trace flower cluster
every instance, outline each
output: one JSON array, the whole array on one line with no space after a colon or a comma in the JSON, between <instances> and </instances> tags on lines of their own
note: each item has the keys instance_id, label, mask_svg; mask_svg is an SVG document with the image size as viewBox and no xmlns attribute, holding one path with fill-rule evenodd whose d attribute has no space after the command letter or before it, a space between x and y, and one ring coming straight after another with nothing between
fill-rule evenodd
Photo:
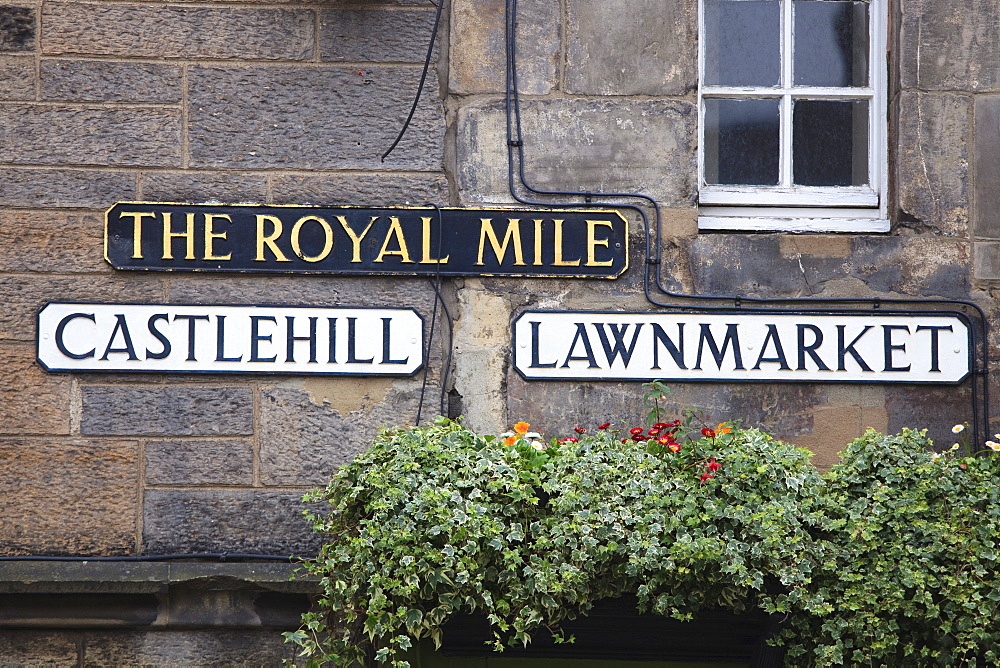
<instances>
[{"instance_id":1,"label":"flower cluster","mask_svg":"<svg viewBox=\"0 0 1000 668\"><path fill-rule=\"evenodd\" d=\"M514 424L513 429L500 435L504 445L509 447L514 446L523 441L529 446L539 451L545 450L547 446L539 433L528 431L530 427L530 423L520 421Z\"/></svg>"}]
</instances>

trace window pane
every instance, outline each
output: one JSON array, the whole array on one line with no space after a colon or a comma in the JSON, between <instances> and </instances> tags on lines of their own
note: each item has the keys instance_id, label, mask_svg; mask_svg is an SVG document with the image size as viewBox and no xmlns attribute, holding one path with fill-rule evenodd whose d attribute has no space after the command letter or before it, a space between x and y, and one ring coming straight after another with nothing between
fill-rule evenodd
<instances>
[{"instance_id":1,"label":"window pane","mask_svg":"<svg viewBox=\"0 0 1000 668\"><path fill-rule=\"evenodd\" d=\"M704 158L706 183L721 185L777 185L779 177L779 151L780 141L779 118L779 99L705 99L705 149Z\"/></svg>"},{"instance_id":2,"label":"window pane","mask_svg":"<svg viewBox=\"0 0 1000 668\"><path fill-rule=\"evenodd\" d=\"M868 184L868 101L833 101L799 100L794 102L792 142L793 180L795 184L811 186L855 186Z\"/></svg>"},{"instance_id":3,"label":"window pane","mask_svg":"<svg viewBox=\"0 0 1000 668\"><path fill-rule=\"evenodd\" d=\"M711 85L742 86L774 86L780 83L780 3L776 0L706 0L704 5L705 19L705 83Z\"/></svg>"},{"instance_id":4,"label":"window pane","mask_svg":"<svg viewBox=\"0 0 1000 668\"><path fill-rule=\"evenodd\" d=\"M868 63L868 3L837 0L797 0L793 3L794 19L794 85L843 87L867 85Z\"/></svg>"}]
</instances>

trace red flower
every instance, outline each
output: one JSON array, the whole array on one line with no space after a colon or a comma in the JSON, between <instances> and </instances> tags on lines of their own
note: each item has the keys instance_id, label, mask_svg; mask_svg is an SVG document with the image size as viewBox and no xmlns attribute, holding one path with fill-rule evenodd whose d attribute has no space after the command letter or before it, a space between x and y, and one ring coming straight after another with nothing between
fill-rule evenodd
<instances>
[{"instance_id":1,"label":"red flower","mask_svg":"<svg viewBox=\"0 0 1000 668\"><path fill-rule=\"evenodd\" d=\"M657 442L663 445L669 445L672 441L673 440L666 436L662 436L657 439Z\"/></svg>"},{"instance_id":2,"label":"red flower","mask_svg":"<svg viewBox=\"0 0 1000 668\"><path fill-rule=\"evenodd\" d=\"M678 443L674 442L668 445L668 448L670 451L675 453L680 451L681 447Z\"/></svg>"},{"instance_id":3,"label":"red flower","mask_svg":"<svg viewBox=\"0 0 1000 668\"><path fill-rule=\"evenodd\" d=\"M635 428L630 429L630 434L635 435L641 434L644 432L644 428L637 427Z\"/></svg>"},{"instance_id":4,"label":"red flower","mask_svg":"<svg viewBox=\"0 0 1000 668\"><path fill-rule=\"evenodd\" d=\"M707 473L705 473L700 477L700 481L703 483L709 479L713 479L715 477Z\"/></svg>"},{"instance_id":5,"label":"red flower","mask_svg":"<svg viewBox=\"0 0 1000 668\"><path fill-rule=\"evenodd\" d=\"M602 430L606 429L610 426L611 422L607 422L601 424L597 426L597 429Z\"/></svg>"},{"instance_id":6,"label":"red flower","mask_svg":"<svg viewBox=\"0 0 1000 668\"><path fill-rule=\"evenodd\" d=\"M706 427L701 430L702 435L709 438L714 438L716 434L715 431Z\"/></svg>"},{"instance_id":7,"label":"red flower","mask_svg":"<svg viewBox=\"0 0 1000 668\"><path fill-rule=\"evenodd\" d=\"M653 425L652 424L653 428L659 429L663 429L672 426L666 423L660 422Z\"/></svg>"},{"instance_id":8,"label":"red flower","mask_svg":"<svg viewBox=\"0 0 1000 668\"><path fill-rule=\"evenodd\" d=\"M575 437L570 436L562 440L567 443L577 443L578 439Z\"/></svg>"},{"instance_id":9,"label":"red flower","mask_svg":"<svg viewBox=\"0 0 1000 668\"><path fill-rule=\"evenodd\" d=\"M632 436L631 439L635 442L640 442L648 440L651 438L643 434L639 433Z\"/></svg>"},{"instance_id":10,"label":"red flower","mask_svg":"<svg viewBox=\"0 0 1000 668\"><path fill-rule=\"evenodd\" d=\"M575 427L573 430L579 434L583 434L587 431L585 428L581 427Z\"/></svg>"},{"instance_id":11,"label":"red flower","mask_svg":"<svg viewBox=\"0 0 1000 668\"><path fill-rule=\"evenodd\" d=\"M712 473L716 472L722 466L713 456L706 465L709 471Z\"/></svg>"},{"instance_id":12,"label":"red flower","mask_svg":"<svg viewBox=\"0 0 1000 668\"><path fill-rule=\"evenodd\" d=\"M648 433L651 436L656 436L660 433L660 429L654 427L649 430Z\"/></svg>"}]
</instances>

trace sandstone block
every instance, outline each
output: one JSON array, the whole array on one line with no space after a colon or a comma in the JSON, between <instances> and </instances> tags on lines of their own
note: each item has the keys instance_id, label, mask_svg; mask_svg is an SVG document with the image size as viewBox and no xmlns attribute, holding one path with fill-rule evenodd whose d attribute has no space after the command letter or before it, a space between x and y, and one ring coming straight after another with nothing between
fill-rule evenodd
<instances>
[{"instance_id":1,"label":"sandstone block","mask_svg":"<svg viewBox=\"0 0 1000 668\"><path fill-rule=\"evenodd\" d=\"M452 92L458 94L501 93L505 92L506 70L505 29L506 21L504 0L454 0L452 4L449 66L449 85ZM562 22L558 4L544 0L526 0L518 5L517 48L517 72L519 93L533 95L547 95L558 86L561 37L560 32Z\"/></svg>"},{"instance_id":2,"label":"sandstone block","mask_svg":"<svg viewBox=\"0 0 1000 668\"><path fill-rule=\"evenodd\" d=\"M42 631L11 629L6 629L0 635L0 664L6 668L27 668L35 666L47 666L65 668L73 668L79 665L77 641L76 634L63 631Z\"/></svg>"},{"instance_id":3,"label":"sandstone block","mask_svg":"<svg viewBox=\"0 0 1000 668\"><path fill-rule=\"evenodd\" d=\"M191 167L238 169L288 168L297 169L371 169L440 170L443 158L444 119L442 105L433 92L439 88L435 73L429 73L425 93L402 142L383 164L379 156L390 146L407 115L420 74L418 66L383 66L359 76L357 67L300 67L281 66L264 68L194 67L189 71L190 139Z\"/></svg>"},{"instance_id":4,"label":"sandstone block","mask_svg":"<svg viewBox=\"0 0 1000 668\"><path fill-rule=\"evenodd\" d=\"M354 205L378 206L421 205L427 203L443 204L448 202L448 185L445 176L436 174L415 176L388 174L361 174L341 175L337 174L277 175L271 177L274 203L279 204Z\"/></svg>"},{"instance_id":5,"label":"sandstone block","mask_svg":"<svg viewBox=\"0 0 1000 668\"><path fill-rule=\"evenodd\" d=\"M250 441L240 440L180 440L176 441L148 441L145 446L145 473L147 483L169 485L240 485L249 486L253 484L253 449Z\"/></svg>"},{"instance_id":6,"label":"sandstone block","mask_svg":"<svg viewBox=\"0 0 1000 668\"><path fill-rule=\"evenodd\" d=\"M92 631L87 633L85 639L86 660L80 665L90 668L102 668L108 666L224 666L248 668L252 666L279 666L286 660L291 661L296 654L294 646L288 645L277 631L215 630L207 631Z\"/></svg>"},{"instance_id":7,"label":"sandstone block","mask_svg":"<svg viewBox=\"0 0 1000 668\"><path fill-rule=\"evenodd\" d=\"M7 100L34 100L36 80L34 58L30 56L10 55L0 55L0 98Z\"/></svg>"},{"instance_id":8,"label":"sandstone block","mask_svg":"<svg viewBox=\"0 0 1000 668\"><path fill-rule=\"evenodd\" d=\"M103 220L99 214L81 214L50 211L0 209L0 235L5 241L0 247L0 265L10 272L106 272L109 268L102 256L103 240ZM48 193L42 192L43 185L36 189L26 181L22 182L15 176L12 188L21 182L27 191L23 195L25 205L34 196L41 199L50 197L65 204L71 193L61 190L57 180L53 179L53 190ZM100 191L106 186L110 190L116 186L117 179L110 178L107 183L93 183L83 179L77 181L82 190L92 185L98 191L86 196L98 202ZM0 180L20 170L0 170ZM43 170L38 172L41 182L52 176ZM116 195L113 190L105 201L113 201ZM65 174L73 184L73 174Z\"/></svg>"},{"instance_id":9,"label":"sandstone block","mask_svg":"<svg viewBox=\"0 0 1000 668\"><path fill-rule=\"evenodd\" d=\"M36 364L34 346L7 343L0 346L0 405L4 406L0 414L0 434L24 435L35 434L68 434L70 426L70 382L68 376L48 374Z\"/></svg>"},{"instance_id":10,"label":"sandstone block","mask_svg":"<svg viewBox=\"0 0 1000 668\"><path fill-rule=\"evenodd\" d=\"M904 89L917 88L924 90L985 91L1000 91L1000 70L995 66L1000 59L1000 33L995 29L1000 23L1000 7L995 3L976 0L959 0L943 3L932 0L905 0L902 4L902 25L900 30L902 82Z\"/></svg>"},{"instance_id":11,"label":"sandstone block","mask_svg":"<svg viewBox=\"0 0 1000 668\"><path fill-rule=\"evenodd\" d=\"M116 555L133 553L136 547L136 528L138 504L137 443L126 441L3 439L0 443L0 459L5 463L0 472L0 488L5 489L4 513L0 514L0 549L5 554L91 555Z\"/></svg>"},{"instance_id":12,"label":"sandstone block","mask_svg":"<svg viewBox=\"0 0 1000 668\"><path fill-rule=\"evenodd\" d=\"M244 435L253 434L253 397L249 388L235 387L191 387L177 386L155 387L120 386L84 386L82 390L82 406L81 433L91 435L113 435L118 434L160 436Z\"/></svg>"},{"instance_id":13,"label":"sandstone block","mask_svg":"<svg viewBox=\"0 0 1000 668\"><path fill-rule=\"evenodd\" d=\"M107 101L145 103L178 103L181 98L181 68L177 66L152 63L138 63L57 59L43 59L40 65L41 99L87 102L103 102Z\"/></svg>"},{"instance_id":14,"label":"sandstone block","mask_svg":"<svg viewBox=\"0 0 1000 668\"><path fill-rule=\"evenodd\" d=\"M106 209L118 200L128 200L135 197L135 175L127 172L101 170L0 168L0 205L5 206L31 208L56 207Z\"/></svg>"},{"instance_id":15,"label":"sandstone block","mask_svg":"<svg viewBox=\"0 0 1000 668\"><path fill-rule=\"evenodd\" d=\"M1000 280L1000 242L994 242L980 241L974 243L973 247L974 269L974 275L977 280L984 280L991 281Z\"/></svg>"},{"instance_id":16,"label":"sandstone block","mask_svg":"<svg viewBox=\"0 0 1000 668\"><path fill-rule=\"evenodd\" d=\"M162 171L152 171L143 173L140 178L140 198L148 201L192 203L211 202L234 203L251 202L258 203L267 201L267 178L262 175L240 172L215 172L194 170L180 172Z\"/></svg>"},{"instance_id":17,"label":"sandstone block","mask_svg":"<svg viewBox=\"0 0 1000 668\"><path fill-rule=\"evenodd\" d=\"M904 93L900 103L901 114L898 162L899 205L905 221L912 221L947 235L965 235L969 218L968 205L969 148L967 142L971 119L971 103L969 97L950 94Z\"/></svg>"},{"instance_id":18,"label":"sandstone block","mask_svg":"<svg viewBox=\"0 0 1000 668\"><path fill-rule=\"evenodd\" d=\"M49 55L68 54L163 58L196 58L263 60L306 60L313 56L314 13L305 9L173 6L161 4L126 5L59 2L43 5L42 18L45 28L42 38L42 52Z\"/></svg>"},{"instance_id":19,"label":"sandstone block","mask_svg":"<svg viewBox=\"0 0 1000 668\"><path fill-rule=\"evenodd\" d=\"M35 10L30 7L3 5L0 9L0 52L18 52L34 50L37 25Z\"/></svg>"},{"instance_id":20,"label":"sandstone block","mask_svg":"<svg viewBox=\"0 0 1000 668\"><path fill-rule=\"evenodd\" d=\"M684 95L697 88L698 48L697 3L691 1L664 3L657 0L645 0L630 3L626 12L620 5L599 0L574 0L568 3L568 20L566 85L569 92L588 95Z\"/></svg>"},{"instance_id":21,"label":"sandstone block","mask_svg":"<svg viewBox=\"0 0 1000 668\"><path fill-rule=\"evenodd\" d=\"M436 12L433 8L425 9L403 9L389 11L376 7L371 8L325 9L320 14L319 46L321 60L337 62L391 62L424 63ZM440 42L435 45L436 52Z\"/></svg>"},{"instance_id":22,"label":"sandstone block","mask_svg":"<svg viewBox=\"0 0 1000 668\"><path fill-rule=\"evenodd\" d=\"M525 169L529 184L538 189L607 192L640 192L656 198L662 206L692 205L695 195L697 116L695 105L685 102L661 100L609 99L595 100L526 100L522 105ZM507 180L507 149L503 100L477 102L459 110L457 143L458 167L457 177L462 200L467 203L511 202Z\"/></svg>"},{"instance_id":23,"label":"sandstone block","mask_svg":"<svg viewBox=\"0 0 1000 668\"><path fill-rule=\"evenodd\" d=\"M996 239L1000 237L1000 190L997 186L1000 173L1000 96L980 95L975 98L974 178L973 188L975 200L974 229L974 236Z\"/></svg>"},{"instance_id":24,"label":"sandstone block","mask_svg":"<svg viewBox=\"0 0 1000 668\"><path fill-rule=\"evenodd\" d=\"M300 500L303 492L275 491L255 489L231 490L173 490L151 489L146 491L143 514L143 551L150 554L186 552L230 552L310 556L316 553L320 538L314 535L299 511L306 507Z\"/></svg>"},{"instance_id":25,"label":"sandstone block","mask_svg":"<svg viewBox=\"0 0 1000 668\"><path fill-rule=\"evenodd\" d=\"M157 166L179 166L181 158L181 128L180 115L177 111L153 109L110 109L87 106L62 107L9 105L0 105L0 152L12 164L66 165Z\"/></svg>"}]
</instances>

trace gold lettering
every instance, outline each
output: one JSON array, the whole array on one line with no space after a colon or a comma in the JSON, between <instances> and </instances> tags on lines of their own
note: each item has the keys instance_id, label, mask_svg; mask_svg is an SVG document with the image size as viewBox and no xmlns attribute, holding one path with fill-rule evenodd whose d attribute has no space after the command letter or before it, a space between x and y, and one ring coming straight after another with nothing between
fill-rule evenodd
<instances>
[{"instance_id":1,"label":"gold lettering","mask_svg":"<svg viewBox=\"0 0 1000 668\"><path fill-rule=\"evenodd\" d=\"M204 224L204 260L230 260L232 256L231 252L223 256L216 256L214 253L214 239L227 239L227 232L215 233L213 229L214 221L217 218L225 220L232 224L230 216L226 214L206 214Z\"/></svg>"},{"instance_id":2,"label":"gold lettering","mask_svg":"<svg viewBox=\"0 0 1000 668\"><path fill-rule=\"evenodd\" d=\"M477 265L485 265L483 261L485 242L488 238L499 264L503 263L509 242L512 243L515 257L514 266L524 266L523 253L520 232L520 219L508 219L508 226L502 244L498 239L494 229L491 218L481 218L481 227Z\"/></svg>"},{"instance_id":3,"label":"gold lettering","mask_svg":"<svg viewBox=\"0 0 1000 668\"><path fill-rule=\"evenodd\" d=\"M408 251L402 231L401 225L398 217L390 217L390 226L379 254L373 262L378 263L383 262L382 258L386 255L396 255L401 256L403 263L412 263ZM394 237L397 240L398 250L392 251L388 250L390 239Z\"/></svg>"},{"instance_id":4,"label":"gold lettering","mask_svg":"<svg viewBox=\"0 0 1000 668\"><path fill-rule=\"evenodd\" d=\"M430 224L432 219L431 217L422 217L422 244L423 258L420 264L447 264L450 256L449 254L442 259L439 260L430 258L431 234Z\"/></svg>"},{"instance_id":5,"label":"gold lettering","mask_svg":"<svg viewBox=\"0 0 1000 668\"><path fill-rule=\"evenodd\" d=\"M555 227L554 252L554 257L553 266L580 266L580 260L568 261L563 261L563 226L564 220L560 219L554 219Z\"/></svg>"},{"instance_id":6,"label":"gold lettering","mask_svg":"<svg viewBox=\"0 0 1000 668\"><path fill-rule=\"evenodd\" d=\"M172 253L172 240L175 238L184 238L186 241L186 253L184 259L189 260L195 259L194 248L194 233L195 213L189 213L185 214L186 220L185 232L174 232L172 229L172 214L169 212L163 212L163 250L162 259L174 259Z\"/></svg>"},{"instance_id":7,"label":"gold lettering","mask_svg":"<svg viewBox=\"0 0 1000 668\"><path fill-rule=\"evenodd\" d=\"M255 261L266 261L265 254L265 246L271 251L277 261L282 262L291 262L277 246L276 241L281 235L283 225L281 220L277 217L257 214L256 217L257 226L256 251ZM265 223L271 223L273 230L272 234L268 235L265 234Z\"/></svg>"},{"instance_id":8,"label":"gold lettering","mask_svg":"<svg viewBox=\"0 0 1000 668\"><path fill-rule=\"evenodd\" d=\"M155 219L155 212L122 212L119 218L129 217L133 217L133 259L143 259L141 244L141 227L142 219L146 217L151 217Z\"/></svg>"},{"instance_id":9,"label":"gold lettering","mask_svg":"<svg viewBox=\"0 0 1000 668\"><path fill-rule=\"evenodd\" d=\"M372 216L369 222L361 234L357 235L347 222L346 216L336 216L342 227L352 241L353 250L352 263L361 263L360 250L360 244L371 228L374 223L378 220L379 216Z\"/></svg>"},{"instance_id":10,"label":"gold lettering","mask_svg":"<svg viewBox=\"0 0 1000 668\"><path fill-rule=\"evenodd\" d=\"M293 250L297 256L307 262L317 262L327 257L332 250L334 242L332 229L326 220L317 216L304 216L298 220L292 228L290 242ZM302 251L300 244L300 232L305 223L312 221L318 222L324 231L325 239L323 250L317 256L306 256Z\"/></svg>"},{"instance_id":11,"label":"gold lettering","mask_svg":"<svg viewBox=\"0 0 1000 668\"><path fill-rule=\"evenodd\" d=\"M542 258L543 240L543 219L534 219L534 266L542 266L543 262Z\"/></svg>"},{"instance_id":12,"label":"gold lettering","mask_svg":"<svg viewBox=\"0 0 1000 668\"><path fill-rule=\"evenodd\" d=\"M598 262L595 258L595 246L609 247L609 241L607 238L603 239L595 239L595 231L597 226L605 226L613 228L613 222L605 220L586 220L587 226L587 258L586 266L612 266L613 260L602 261Z\"/></svg>"}]
</instances>

